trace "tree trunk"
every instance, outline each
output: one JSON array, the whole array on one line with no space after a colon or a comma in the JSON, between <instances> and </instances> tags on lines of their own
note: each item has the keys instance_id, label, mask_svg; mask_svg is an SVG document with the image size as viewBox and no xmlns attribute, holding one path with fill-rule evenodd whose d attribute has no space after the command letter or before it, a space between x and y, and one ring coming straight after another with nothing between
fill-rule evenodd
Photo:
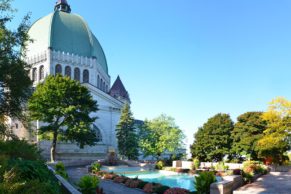
<instances>
[{"instance_id":1,"label":"tree trunk","mask_svg":"<svg viewBox=\"0 0 291 194\"><path fill-rule=\"evenodd\" d=\"M53 141L51 147L51 162L54 163L56 158L56 150L57 138L58 134L56 130L53 134Z\"/></svg>"}]
</instances>

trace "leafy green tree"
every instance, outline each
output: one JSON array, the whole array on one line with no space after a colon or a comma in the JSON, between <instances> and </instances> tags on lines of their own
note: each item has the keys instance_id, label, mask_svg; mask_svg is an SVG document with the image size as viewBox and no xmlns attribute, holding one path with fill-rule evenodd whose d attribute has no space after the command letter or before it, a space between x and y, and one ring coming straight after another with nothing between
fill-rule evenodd
<instances>
[{"instance_id":1,"label":"leafy green tree","mask_svg":"<svg viewBox=\"0 0 291 194\"><path fill-rule=\"evenodd\" d=\"M242 155L246 155L250 156L253 160L257 160L258 159L256 150L255 149L258 140L262 138L263 137L263 133L266 128L266 122L262 117L263 113L261 112L248 112L241 115L237 118L237 123L235 124L234 129L231 134L233 142L232 147L232 151L236 156L237 157L241 157Z\"/></svg>"},{"instance_id":2,"label":"leafy green tree","mask_svg":"<svg viewBox=\"0 0 291 194\"><path fill-rule=\"evenodd\" d=\"M233 122L228 114L219 113L210 119L200 128L198 130L194 137L195 137L194 143L191 145L191 149L192 157L195 158L197 157L200 161L222 161L223 157L230 153L231 143L231 133L233 129Z\"/></svg>"},{"instance_id":3,"label":"leafy green tree","mask_svg":"<svg viewBox=\"0 0 291 194\"><path fill-rule=\"evenodd\" d=\"M146 120L144 124L141 128L140 135L140 147L144 154L144 156L153 156L158 160L163 153L168 152L173 153L184 146L183 140L185 136L181 129L176 125L173 118L165 115L162 115L150 121Z\"/></svg>"},{"instance_id":4,"label":"leafy green tree","mask_svg":"<svg viewBox=\"0 0 291 194\"><path fill-rule=\"evenodd\" d=\"M22 22L19 26L16 31L11 31L6 27L7 23L11 21L13 17L10 13L13 11L10 5L10 0L1 1L0 6L0 69L0 86L1 90L0 95L0 114L4 114L10 116L18 117L22 110L22 105L25 103L29 96L29 86L32 84L28 75L28 65L23 61L22 57L24 57L25 52L25 44L28 40L27 31L29 27L28 22L29 16L26 16Z\"/></svg>"},{"instance_id":5,"label":"leafy green tree","mask_svg":"<svg viewBox=\"0 0 291 194\"><path fill-rule=\"evenodd\" d=\"M75 142L82 148L86 145L94 146L97 141L97 136L95 131L90 127L96 118L90 116L89 114L98 110L96 101L94 101L90 93L86 87L82 86L79 82L72 80L68 77L64 77L60 75L54 76L48 76L44 82L38 85L35 91L29 101L28 106L32 120L39 120L47 124L39 128L39 134L48 133L53 133L53 136L51 150L51 161L55 160L56 147L58 136L62 135L66 140Z\"/></svg>"},{"instance_id":6,"label":"leafy green tree","mask_svg":"<svg viewBox=\"0 0 291 194\"><path fill-rule=\"evenodd\" d=\"M13 18L12 14L14 11L11 7L11 0L4 0L0 2L0 126L0 136L6 136L11 133L6 133L7 128L4 124L5 116L8 116L20 119L23 119L23 112L24 106L27 100L31 93L29 87L30 89L31 82L29 76L29 66L23 59L25 52L25 44L29 39L27 33L29 26L28 24L29 16L25 16L23 20L15 31L8 29L7 25Z\"/></svg>"},{"instance_id":7,"label":"leafy green tree","mask_svg":"<svg viewBox=\"0 0 291 194\"><path fill-rule=\"evenodd\" d=\"M138 138L136 133L134 124L134 120L129 104L126 104L122 110L121 115L121 117L116 129L116 138L117 136L119 154L126 157L131 160L133 159L134 160L138 158Z\"/></svg>"},{"instance_id":8,"label":"leafy green tree","mask_svg":"<svg viewBox=\"0 0 291 194\"><path fill-rule=\"evenodd\" d=\"M264 132L264 136L258 141L256 148L258 152L259 157L263 159L272 158L273 162L278 163L282 163L285 158L284 153L290 149L291 147L291 102L286 99L282 97L279 97L271 101L267 111L262 115L263 119L267 122L267 128Z\"/></svg>"}]
</instances>

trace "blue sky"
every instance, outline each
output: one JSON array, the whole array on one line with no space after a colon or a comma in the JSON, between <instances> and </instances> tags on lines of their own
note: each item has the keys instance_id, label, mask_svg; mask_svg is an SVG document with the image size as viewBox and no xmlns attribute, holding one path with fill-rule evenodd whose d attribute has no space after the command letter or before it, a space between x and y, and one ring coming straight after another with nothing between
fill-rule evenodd
<instances>
[{"instance_id":1,"label":"blue sky","mask_svg":"<svg viewBox=\"0 0 291 194\"><path fill-rule=\"evenodd\" d=\"M278 96L284 96L290 99L291 95L291 1L287 0L173 0L149 0L145 1L129 0L118 1L114 0L68 0L71 5L72 12L83 16L102 45L108 60L109 72L113 82L119 74L130 94L132 102L132 110L136 119L152 118L164 113L175 118L177 124L185 131L189 144L193 141L193 133L210 117L220 112L229 113L235 121L238 115L248 111L265 111L270 100ZM19 10L11 26L16 28L16 25L27 12L32 12L31 22L53 11L54 0L17 0L12 4Z\"/></svg>"}]
</instances>

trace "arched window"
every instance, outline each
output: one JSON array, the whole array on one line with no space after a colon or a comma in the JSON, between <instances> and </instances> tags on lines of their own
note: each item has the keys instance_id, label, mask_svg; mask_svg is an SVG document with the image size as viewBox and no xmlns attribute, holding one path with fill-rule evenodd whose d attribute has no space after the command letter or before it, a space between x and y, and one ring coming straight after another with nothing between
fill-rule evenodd
<instances>
[{"instance_id":1,"label":"arched window","mask_svg":"<svg viewBox=\"0 0 291 194\"><path fill-rule=\"evenodd\" d=\"M102 86L103 80L101 77L99 89L102 90Z\"/></svg>"},{"instance_id":2,"label":"arched window","mask_svg":"<svg viewBox=\"0 0 291 194\"><path fill-rule=\"evenodd\" d=\"M97 88L99 88L100 82L100 76L98 74L97 83Z\"/></svg>"},{"instance_id":3,"label":"arched window","mask_svg":"<svg viewBox=\"0 0 291 194\"><path fill-rule=\"evenodd\" d=\"M65 76L67 76L71 78L71 67L67 66L65 68Z\"/></svg>"},{"instance_id":4,"label":"arched window","mask_svg":"<svg viewBox=\"0 0 291 194\"><path fill-rule=\"evenodd\" d=\"M87 69L83 71L83 82L85 83L89 83L89 71Z\"/></svg>"},{"instance_id":5,"label":"arched window","mask_svg":"<svg viewBox=\"0 0 291 194\"><path fill-rule=\"evenodd\" d=\"M97 126L93 124L93 128L96 132L97 142L102 142L103 138L102 140L102 135L100 130Z\"/></svg>"},{"instance_id":6,"label":"arched window","mask_svg":"<svg viewBox=\"0 0 291 194\"><path fill-rule=\"evenodd\" d=\"M101 90L105 91L105 83L104 81L102 87L103 89Z\"/></svg>"},{"instance_id":7,"label":"arched window","mask_svg":"<svg viewBox=\"0 0 291 194\"><path fill-rule=\"evenodd\" d=\"M42 66L44 65L40 66L39 73L39 80L43 80L44 78L44 66Z\"/></svg>"},{"instance_id":8,"label":"arched window","mask_svg":"<svg viewBox=\"0 0 291 194\"><path fill-rule=\"evenodd\" d=\"M32 81L37 81L37 68L33 68L32 71Z\"/></svg>"},{"instance_id":9,"label":"arched window","mask_svg":"<svg viewBox=\"0 0 291 194\"><path fill-rule=\"evenodd\" d=\"M62 74L62 66L59 64L57 64L55 68L55 75L60 74Z\"/></svg>"},{"instance_id":10,"label":"arched window","mask_svg":"<svg viewBox=\"0 0 291 194\"><path fill-rule=\"evenodd\" d=\"M78 81L80 81L80 69L79 68L75 68L74 71L74 79Z\"/></svg>"},{"instance_id":11,"label":"arched window","mask_svg":"<svg viewBox=\"0 0 291 194\"><path fill-rule=\"evenodd\" d=\"M105 88L105 92L108 92L108 86L106 84Z\"/></svg>"}]
</instances>

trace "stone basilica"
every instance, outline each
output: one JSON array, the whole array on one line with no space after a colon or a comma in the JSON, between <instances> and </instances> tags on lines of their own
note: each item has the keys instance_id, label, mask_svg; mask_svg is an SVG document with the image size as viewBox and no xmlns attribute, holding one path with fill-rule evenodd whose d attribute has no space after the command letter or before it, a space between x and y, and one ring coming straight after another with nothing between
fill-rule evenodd
<instances>
[{"instance_id":1,"label":"stone basilica","mask_svg":"<svg viewBox=\"0 0 291 194\"><path fill-rule=\"evenodd\" d=\"M66 0L58 0L55 6L54 12L38 20L33 24L28 33L33 42L27 44L26 62L31 65L30 76L33 82L34 87L41 82L49 75L62 74L80 82L89 89L93 97L98 103L99 111L91 115L99 117L92 126L96 131L99 141L98 145L91 147L85 147L85 149L79 149L75 144L62 142L57 145L57 158L62 159L75 158L96 158L96 156L103 156L111 149L117 149L117 144L115 132L116 126L120 118L121 110L125 103L130 103L129 95L118 76L112 87L105 54L99 42L82 17L76 14L71 13L71 8ZM21 138L29 139L33 141L37 141L39 145L44 151L43 153L48 156L49 154L50 141L40 141L35 137L19 122L12 119L9 121L13 131ZM43 124L37 120L34 124L33 130L36 130Z\"/></svg>"}]
</instances>

